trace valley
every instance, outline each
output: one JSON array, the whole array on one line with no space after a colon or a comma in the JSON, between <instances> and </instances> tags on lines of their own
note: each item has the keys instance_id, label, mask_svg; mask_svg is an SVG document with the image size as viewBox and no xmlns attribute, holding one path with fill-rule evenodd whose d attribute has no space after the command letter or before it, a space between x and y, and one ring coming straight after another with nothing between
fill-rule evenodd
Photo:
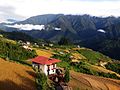
<instances>
[{"instance_id":1,"label":"valley","mask_svg":"<svg viewBox=\"0 0 120 90\"><path fill-rule=\"evenodd\" d=\"M90 49L82 47L84 48L79 48L76 46L57 46L55 45L49 46L49 44L44 46L37 47L31 44L30 47L31 48L36 51L36 55L41 56L50 57L62 60L62 62L58 63L57 66L59 66L61 68L68 67L70 70L70 82L68 83L69 87L73 88L73 90L79 89L86 90L84 89L93 90L102 90L100 89L107 90L111 90L115 89L119 90L120 88L120 81L115 79L119 79L120 79L120 77L119 73L115 73L114 71L108 70L105 67L101 66L100 62L111 62L112 64L112 59L98 52L96 52ZM10 87L10 89L9 90L13 90L16 88L20 88L17 90L28 90L29 87L31 88L29 90L36 90L35 81L35 71L33 71L31 67L32 65L29 54L28 55L28 56L24 58L29 58L25 60L23 59L22 61L22 58L18 60L17 59L13 60L11 59L15 57L8 58L10 57L5 57L7 56L3 57L7 60L0 59L1 66L0 70L1 75L2 75L0 79L1 83L0 84L0 89L3 90L8 90L8 87ZM7 43L11 45L18 44L16 41L4 38L5 37L1 37L1 42ZM20 47L22 47L18 45L17 49L18 48ZM29 50L26 52L30 52ZM114 79L110 79L110 78L114 78ZM4 52L6 52L5 49ZM1 50L3 49L2 47ZM91 75L86 75L89 74ZM108 78L103 78L106 77ZM6 85L7 83L7 87Z\"/></svg>"},{"instance_id":2,"label":"valley","mask_svg":"<svg viewBox=\"0 0 120 90\"><path fill-rule=\"evenodd\" d=\"M120 90L120 0L0 0L0 90Z\"/></svg>"},{"instance_id":3,"label":"valley","mask_svg":"<svg viewBox=\"0 0 120 90\"><path fill-rule=\"evenodd\" d=\"M13 23L16 24L27 24L26 27L29 23L32 28L36 28L32 25L34 20L35 20L34 24L42 25L42 28L39 30L22 30L14 27L7 27L1 28L5 30L0 30L0 58L1 67L0 86L1 90L15 90L18 88L17 90L37 90L40 82L37 81L43 78L38 77L40 73L34 68L32 68L33 63L31 60L38 56L43 56L49 58L54 58L62 61L56 64L62 71L63 74L66 67L70 72L70 81L66 85L75 90L120 90L120 73L119 48L119 31L117 33L117 37L114 31L111 32L107 21L111 20L112 23L115 20L116 23L120 23L116 20L117 19L113 17L103 18L93 17L86 15L81 16L67 15L57 15L50 15L36 16L29 18L24 21L18 22ZM56 88L56 83L48 79L46 82L46 88ZM115 31L117 29L119 30L119 25L110 24ZM101 25L102 29L96 24L102 23ZM84 20L89 19L85 24ZM104 25L103 20L107 23ZM77 24L80 23L81 27ZM93 21L97 19L99 21ZM12 29L14 31L8 31ZM12 67L9 70L8 67ZM40 19L37 21L38 17ZM12 23L8 25L13 25ZM21 27L25 25L21 25L20 29ZM113 28L114 27L118 27L118 28ZM48 16L46 20L46 16ZM90 18L93 20L89 20Z\"/></svg>"}]
</instances>

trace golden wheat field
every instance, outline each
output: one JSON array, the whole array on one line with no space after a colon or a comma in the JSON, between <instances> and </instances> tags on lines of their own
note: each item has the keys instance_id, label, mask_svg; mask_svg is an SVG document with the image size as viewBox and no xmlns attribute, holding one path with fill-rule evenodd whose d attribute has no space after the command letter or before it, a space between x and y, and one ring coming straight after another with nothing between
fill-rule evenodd
<instances>
[{"instance_id":1,"label":"golden wheat field","mask_svg":"<svg viewBox=\"0 0 120 90\"><path fill-rule=\"evenodd\" d=\"M12 62L6 61L2 59L0 59L0 90L36 90L35 81L35 74L31 67L26 66Z\"/></svg>"},{"instance_id":2,"label":"golden wheat field","mask_svg":"<svg viewBox=\"0 0 120 90\"><path fill-rule=\"evenodd\" d=\"M38 56L52 57L50 56L52 56L52 52L50 50L38 49L34 48L34 49L36 52Z\"/></svg>"}]
</instances>

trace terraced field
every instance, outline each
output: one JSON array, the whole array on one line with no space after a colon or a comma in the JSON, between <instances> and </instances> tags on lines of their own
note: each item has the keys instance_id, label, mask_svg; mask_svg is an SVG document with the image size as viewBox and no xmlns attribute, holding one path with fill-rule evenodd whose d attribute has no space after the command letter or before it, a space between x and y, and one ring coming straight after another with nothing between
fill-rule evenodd
<instances>
[{"instance_id":1,"label":"terraced field","mask_svg":"<svg viewBox=\"0 0 120 90\"><path fill-rule=\"evenodd\" d=\"M74 90L80 90L78 89L83 90L120 90L120 80L111 79L107 78L100 77L89 75L79 73L72 71L71 72L71 81L69 83L69 87L70 85L73 89Z\"/></svg>"},{"instance_id":2,"label":"terraced field","mask_svg":"<svg viewBox=\"0 0 120 90\"><path fill-rule=\"evenodd\" d=\"M52 57L50 56L52 56L52 52L48 50L41 49L33 48L36 52L38 56Z\"/></svg>"},{"instance_id":3,"label":"terraced field","mask_svg":"<svg viewBox=\"0 0 120 90\"><path fill-rule=\"evenodd\" d=\"M26 66L12 62L6 61L2 59L0 59L0 90L36 90L35 81L35 74L31 67Z\"/></svg>"},{"instance_id":4,"label":"terraced field","mask_svg":"<svg viewBox=\"0 0 120 90\"><path fill-rule=\"evenodd\" d=\"M71 79L69 83L67 84L71 87L72 87L73 90L120 90L120 80L113 79L107 78L96 76L84 74L80 73L81 72L70 71ZM53 53L51 50L37 49L35 49L38 55L46 56L47 57L51 57ZM75 58L75 59L79 60L82 59L80 60L86 59L85 57L80 54L77 53L73 50L72 52L68 51L66 51L66 53L70 52ZM99 66L93 65L91 67L96 70L99 71L112 73L116 73L112 71L111 71ZM64 54L64 50L60 49L55 49L59 52L57 53L63 52ZM116 75L119 76L119 74Z\"/></svg>"}]
</instances>

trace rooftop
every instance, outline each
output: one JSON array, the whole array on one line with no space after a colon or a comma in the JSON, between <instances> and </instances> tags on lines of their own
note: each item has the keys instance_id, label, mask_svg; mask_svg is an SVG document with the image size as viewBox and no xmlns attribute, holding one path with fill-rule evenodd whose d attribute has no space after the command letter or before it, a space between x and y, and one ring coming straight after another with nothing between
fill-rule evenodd
<instances>
[{"instance_id":1,"label":"rooftop","mask_svg":"<svg viewBox=\"0 0 120 90\"><path fill-rule=\"evenodd\" d=\"M34 63L42 64L45 65L45 64L49 65L55 63L60 62L60 60L52 58L48 58L43 56L38 56L32 59L33 64Z\"/></svg>"}]
</instances>

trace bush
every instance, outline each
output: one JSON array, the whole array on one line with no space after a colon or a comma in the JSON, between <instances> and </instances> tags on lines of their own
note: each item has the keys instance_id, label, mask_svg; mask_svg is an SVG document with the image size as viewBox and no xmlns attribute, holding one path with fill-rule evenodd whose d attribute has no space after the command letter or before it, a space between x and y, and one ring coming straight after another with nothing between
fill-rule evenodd
<instances>
[{"instance_id":1,"label":"bush","mask_svg":"<svg viewBox=\"0 0 120 90\"><path fill-rule=\"evenodd\" d=\"M107 63L109 64L105 65L106 68L115 72L119 74L120 74L120 63Z\"/></svg>"},{"instance_id":2,"label":"bush","mask_svg":"<svg viewBox=\"0 0 120 90\"><path fill-rule=\"evenodd\" d=\"M43 73L41 72L39 72L38 71L36 80L37 84L38 90L47 90L47 76Z\"/></svg>"},{"instance_id":3,"label":"bush","mask_svg":"<svg viewBox=\"0 0 120 90\"><path fill-rule=\"evenodd\" d=\"M71 61L71 57L70 59L71 54L69 53L61 55L59 54L55 54L51 57L54 58L56 58L62 60L62 61L70 63Z\"/></svg>"},{"instance_id":4,"label":"bush","mask_svg":"<svg viewBox=\"0 0 120 90\"><path fill-rule=\"evenodd\" d=\"M70 68L70 64L67 62L62 61L56 64L58 65L56 66L64 68L65 67Z\"/></svg>"},{"instance_id":5,"label":"bush","mask_svg":"<svg viewBox=\"0 0 120 90\"><path fill-rule=\"evenodd\" d=\"M67 84L70 80L70 73L68 68L67 69L66 67L65 72L64 80Z\"/></svg>"},{"instance_id":6,"label":"bush","mask_svg":"<svg viewBox=\"0 0 120 90\"><path fill-rule=\"evenodd\" d=\"M110 73L98 72L99 76L103 76L104 77L116 79L120 79L120 77L119 77L115 74L114 73Z\"/></svg>"},{"instance_id":7,"label":"bush","mask_svg":"<svg viewBox=\"0 0 120 90\"><path fill-rule=\"evenodd\" d=\"M75 71L87 74L99 76L106 77L107 78L120 79L117 75L113 73L109 73L101 72L91 69L90 65L87 63L82 61L78 64L75 64L71 66L73 67Z\"/></svg>"},{"instance_id":8,"label":"bush","mask_svg":"<svg viewBox=\"0 0 120 90\"><path fill-rule=\"evenodd\" d=\"M36 73L36 78L37 90L55 90L53 82L50 82L50 80L48 80L47 76L41 71Z\"/></svg>"}]
</instances>

